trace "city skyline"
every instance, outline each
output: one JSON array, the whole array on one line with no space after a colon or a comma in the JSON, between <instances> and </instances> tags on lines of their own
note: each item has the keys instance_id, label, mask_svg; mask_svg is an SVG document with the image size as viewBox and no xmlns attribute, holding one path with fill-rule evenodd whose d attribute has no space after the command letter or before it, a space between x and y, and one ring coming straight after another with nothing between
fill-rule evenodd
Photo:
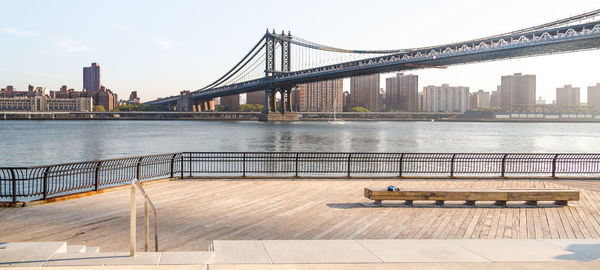
<instances>
[{"instance_id":1,"label":"city skyline","mask_svg":"<svg viewBox=\"0 0 600 270\"><path fill-rule=\"evenodd\" d=\"M232 66L240 56L267 27L289 31L295 35L342 48L375 49L405 48L441 44L505 32L549 21L599 7L596 3L589 1L575 1L566 5L559 1L538 1L534 3L506 2L494 4L494 9L477 5L466 10L449 3L434 1L411 3L380 2L373 6L367 6L351 1L344 5L334 2L318 3L339 10L341 15L333 15L320 11L314 12L314 16L320 16L322 25L306 20L298 19L311 6L289 3L285 7L261 9L247 3L230 4L212 3L208 6L193 2L178 2L171 6L154 1L136 11L136 2L118 3L103 6L90 3L59 1L50 4L39 1L27 1L18 3L0 3L9 18L0 25L0 49L11 52L0 66L0 85L13 85L19 90L30 84L47 86L50 90L65 85L82 90L81 67L97 62L103 66L103 81L123 97L136 89L144 101L177 94L182 90L197 90L212 81ZM597 50L574 53L454 66L444 69L413 70L407 72L419 76L419 91L428 85L467 85L474 91L481 89L491 92L500 84L500 76L516 73L536 74L538 78L537 95L552 101L557 87L569 84L583 88L595 85L600 79L590 67L600 60ZM198 27L206 20L215 19L210 11L220 11L227 8L230 12L211 12L223 15L222 21L243 21L243 24L228 22L218 27ZM407 10L425 10L421 12L408 12L397 18L387 18L381 11L386 9ZM381 84L395 73L381 75ZM350 90L348 78L344 80L344 91ZM192 17L193 11L203 10L201 16ZM160 16L164 19L157 22L147 19ZM98 11L93 13L79 14L85 9ZM106 17L100 16L110 10L115 12ZM586 94L583 90L581 102L587 101ZM274 6L264 1L257 6ZM403 26L401 35L397 30L398 25ZM465 31L447 31L448 28ZM504 19L511 13L511 20Z\"/></svg>"}]
</instances>

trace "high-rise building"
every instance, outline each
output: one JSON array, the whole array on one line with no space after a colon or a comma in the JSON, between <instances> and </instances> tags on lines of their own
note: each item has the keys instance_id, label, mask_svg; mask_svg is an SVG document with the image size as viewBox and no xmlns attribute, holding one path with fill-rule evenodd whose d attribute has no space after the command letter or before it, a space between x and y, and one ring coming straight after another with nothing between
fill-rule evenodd
<instances>
[{"instance_id":1,"label":"high-rise building","mask_svg":"<svg viewBox=\"0 0 600 270\"><path fill-rule=\"evenodd\" d=\"M556 104L560 107L572 107L579 106L580 104L580 88L578 87L572 87L572 85L565 85L564 87L556 89Z\"/></svg>"},{"instance_id":2,"label":"high-rise building","mask_svg":"<svg viewBox=\"0 0 600 270\"><path fill-rule=\"evenodd\" d=\"M587 91L587 105L595 110L600 110L600 83L598 83L594 86L588 86Z\"/></svg>"},{"instance_id":3,"label":"high-rise building","mask_svg":"<svg viewBox=\"0 0 600 270\"><path fill-rule=\"evenodd\" d=\"M220 97L220 105L225 107L225 110L230 111L235 111L239 108L240 102L240 96L238 93L237 95L233 95Z\"/></svg>"},{"instance_id":4,"label":"high-rise building","mask_svg":"<svg viewBox=\"0 0 600 270\"><path fill-rule=\"evenodd\" d=\"M536 75L523 75L520 73L516 73L512 75L501 76L501 106L504 111L531 111L535 109L536 87Z\"/></svg>"},{"instance_id":5,"label":"high-rise building","mask_svg":"<svg viewBox=\"0 0 600 270\"><path fill-rule=\"evenodd\" d=\"M96 92L100 90L101 86L101 77L100 66L96 63L92 63L90 67L84 67L83 70L83 86L86 92Z\"/></svg>"},{"instance_id":6,"label":"high-rise building","mask_svg":"<svg viewBox=\"0 0 600 270\"><path fill-rule=\"evenodd\" d=\"M472 95L473 99L473 104L472 102L471 108L477 108L479 109L484 108L488 108L491 106L490 103L490 92L487 92L483 90L478 90L478 92L474 92Z\"/></svg>"},{"instance_id":7,"label":"high-rise building","mask_svg":"<svg viewBox=\"0 0 600 270\"><path fill-rule=\"evenodd\" d=\"M94 93L93 94L94 106L103 106L106 111L113 111L116 107L118 99L117 95L113 93L110 89L107 89L103 86L101 86L100 90Z\"/></svg>"},{"instance_id":8,"label":"high-rise building","mask_svg":"<svg viewBox=\"0 0 600 270\"><path fill-rule=\"evenodd\" d=\"M343 107L343 82L342 78L337 80L333 80L316 82L300 85L299 90L299 111L304 112L323 112L334 111L334 105L336 111L342 111Z\"/></svg>"},{"instance_id":9,"label":"high-rise building","mask_svg":"<svg viewBox=\"0 0 600 270\"><path fill-rule=\"evenodd\" d=\"M263 90L259 90L261 91L250 92L246 94L246 104L255 104L264 105L265 101L265 91Z\"/></svg>"},{"instance_id":10,"label":"high-rise building","mask_svg":"<svg viewBox=\"0 0 600 270\"><path fill-rule=\"evenodd\" d=\"M418 76L410 74L405 76L403 73L397 73L396 77L386 78L385 102L387 110L411 112L416 112L418 108Z\"/></svg>"},{"instance_id":11,"label":"high-rise building","mask_svg":"<svg viewBox=\"0 0 600 270\"><path fill-rule=\"evenodd\" d=\"M354 77L352 77L350 81L351 93L352 97L350 98L351 104L348 105L354 107L356 106L363 107L371 111L379 111L381 106L379 103L380 99L379 97L380 83L380 74L372 74L374 75L369 75Z\"/></svg>"},{"instance_id":12,"label":"high-rise building","mask_svg":"<svg viewBox=\"0 0 600 270\"><path fill-rule=\"evenodd\" d=\"M468 97L469 103L469 108L477 108L477 94L475 93L469 93L469 99Z\"/></svg>"},{"instance_id":13,"label":"high-rise building","mask_svg":"<svg viewBox=\"0 0 600 270\"><path fill-rule=\"evenodd\" d=\"M292 101L291 99L292 111L294 111L295 112L300 110L300 89L297 87L296 87L292 89L291 95Z\"/></svg>"},{"instance_id":14,"label":"high-rise building","mask_svg":"<svg viewBox=\"0 0 600 270\"><path fill-rule=\"evenodd\" d=\"M458 86L454 87L444 83L442 86L428 86L423 88L423 110L429 112L466 112L469 108L469 87Z\"/></svg>"},{"instance_id":15,"label":"high-rise building","mask_svg":"<svg viewBox=\"0 0 600 270\"><path fill-rule=\"evenodd\" d=\"M129 103L138 104L140 103L140 99L138 95L137 96L137 91L132 91L130 94L129 98L127 102Z\"/></svg>"},{"instance_id":16,"label":"high-rise building","mask_svg":"<svg viewBox=\"0 0 600 270\"><path fill-rule=\"evenodd\" d=\"M349 106L350 98L351 96L349 92L348 91L344 91L343 94L343 107Z\"/></svg>"},{"instance_id":17,"label":"high-rise building","mask_svg":"<svg viewBox=\"0 0 600 270\"><path fill-rule=\"evenodd\" d=\"M492 91L490 97L490 106L493 107L501 107L501 87L499 84L496 91Z\"/></svg>"}]
</instances>

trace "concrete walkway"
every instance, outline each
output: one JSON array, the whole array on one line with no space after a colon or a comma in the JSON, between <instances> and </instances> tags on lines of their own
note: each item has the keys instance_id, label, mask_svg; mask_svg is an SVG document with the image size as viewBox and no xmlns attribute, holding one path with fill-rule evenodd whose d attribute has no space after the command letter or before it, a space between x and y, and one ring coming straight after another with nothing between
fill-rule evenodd
<instances>
[{"instance_id":1,"label":"concrete walkway","mask_svg":"<svg viewBox=\"0 0 600 270\"><path fill-rule=\"evenodd\" d=\"M132 259L127 252L96 253L97 249L87 253L85 247L77 246L68 246L63 242L21 243L0 243L0 267L53 267L94 266L160 266L166 269L233 269L391 269L400 265L405 269L476 269L484 266L490 269L600 269L600 239L573 240L563 239L554 240L500 239L484 240L473 240L241 240L213 241L213 251L197 252L140 252Z\"/></svg>"}]
</instances>

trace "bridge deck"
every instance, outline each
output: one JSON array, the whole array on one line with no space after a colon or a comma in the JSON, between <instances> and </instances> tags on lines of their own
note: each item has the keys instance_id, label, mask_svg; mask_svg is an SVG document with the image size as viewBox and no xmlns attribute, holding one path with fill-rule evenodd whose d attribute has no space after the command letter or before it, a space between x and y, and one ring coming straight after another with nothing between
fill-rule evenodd
<instances>
[{"instance_id":1,"label":"bridge deck","mask_svg":"<svg viewBox=\"0 0 600 270\"><path fill-rule=\"evenodd\" d=\"M519 238L600 238L600 182L591 181L495 180L434 180L322 181L202 181L191 180L148 184L145 188L159 209L161 250L205 250L211 241L217 239L384 239ZM67 241L71 244L100 246L102 251L128 251L128 189L120 189L84 198L23 208L0 208L0 242L29 241ZM580 201L571 202L569 207L544 206L535 208L525 207L520 203L510 204L508 208L492 206L492 202L469 208L458 202L441 207L424 202L414 207L391 203L385 207L369 207L371 201L363 197L363 187L383 188L390 184L410 188L574 188L581 191ZM143 232L143 221L140 214L138 221L138 236ZM142 213L143 204L139 195L138 214ZM143 247L142 238L139 237L138 247Z\"/></svg>"}]
</instances>

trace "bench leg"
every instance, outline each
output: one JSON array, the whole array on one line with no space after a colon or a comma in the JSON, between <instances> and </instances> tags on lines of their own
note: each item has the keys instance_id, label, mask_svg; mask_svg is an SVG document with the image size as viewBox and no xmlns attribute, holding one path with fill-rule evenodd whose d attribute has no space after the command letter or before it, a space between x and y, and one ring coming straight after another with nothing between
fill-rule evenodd
<instances>
[{"instance_id":1,"label":"bench leg","mask_svg":"<svg viewBox=\"0 0 600 270\"><path fill-rule=\"evenodd\" d=\"M444 200L436 200L434 204L436 205L443 206L445 202Z\"/></svg>"},{"instance_id":2,"label":"bench leg","mask_svg":"<svg viewBox=\"0 0 600 270\"><path fill-rule=\"evenodd\" d=\"M382 200L374 200L374 204L380 206L382 205Z\"/></svg>"},{"instance_id":3,"label":"bench leg","mask_svg":"<svg viewBox=\"0 0 600 270\"><path fill-rule=\"evenodd\" d=\"M413 200L405 200L405 203L403 204L408 205L413 205Z\"/></svg>"},{"instance_id":4,"label":"bench leg","mask_svg":"<svg viewBox=\"0 0 600 270\"><path fill-rule=\"evenodd\" d=\"M564 200L558 200L554 202L555 205L568 206L568 201Z\"/></svg>"},{"instance_id":5,"label":"bench leg","mask_svg":"<svg viewBox=\"0 0 600 270\"><path fill-rule=\"evenodd\" d=\"M498 206L502 206L506 207L507 205L507 201L495 201L494 205Z\"/></svg>"},{"instance_id":6,"label":"bench leg","mask_svg":"<svg viewBox=\"0 0 600 270\"><path fill-rule=\"evenodd\" d=\"M464 204L466 205L473 206L475 205L475 201L473 200L466 200Z\"/></svg>"},{"instance_id":7,"label":"bench leg","mask_svg":"<svg viewBox=\"0 0 600 270\"><path fill-rule=\"evenodd\" d=\"M528 205L533 206L537 205L537 201L526 201L525 204Z\"/></svg>"}]
</instances>

